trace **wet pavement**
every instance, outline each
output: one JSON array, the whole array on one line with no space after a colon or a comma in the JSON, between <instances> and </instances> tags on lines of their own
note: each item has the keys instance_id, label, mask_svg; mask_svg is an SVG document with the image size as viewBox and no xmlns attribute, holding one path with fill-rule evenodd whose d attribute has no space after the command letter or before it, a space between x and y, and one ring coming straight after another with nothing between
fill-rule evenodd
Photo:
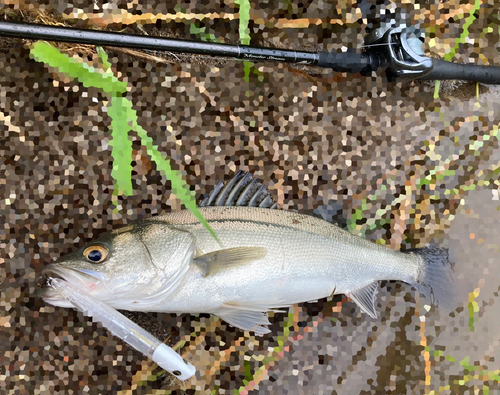
<instances>
[{"instance_id":1,"label":"wet pavement","mask_svg":"<svg viewBox=\"0 0 500 395\"><path fill-rule=\"evenodd\" d=\"M3 41L0 53L0 217L1 282L0 311L0 389L8 394L164 394L166 389L189 394L470 394L500 393L498 319L499 287L500 204L498 187L500 104L498 88L482 86L476 100L474 84L447 83L436 100L432 83L388 83L382 75L356 76L268 63L252 65L247 79L243 62L181 57L184 62L155 64L121 52L109 51L114 73L130 87L127 95L139 115L139 122L199 197L210 191L220 179L229 179L236 170L250 171L272 191L281 208L319 216L394 249L420 247L430 242L449 248L459 294L455 310L449 313L430 306L407 284L384 282L376 300L380 316L375 321L342 296L294 306L289 316L277 313L271 317L272 333L261 338L235 329L211 316L127 313L131 318L172 346L182 339L181 353L197 367L197 376L186 384L155 374L148 361L75 310L51 307L33 296L41 267L108 231L135 220L182 208L172 194L170 182L164 178L133 133L133 196L114 196L108 110L109 99L96 88L88 88L31 59L22 41ZM301 9L279 3L275 15L265 8L253 11L280 20L295 15L311 19L342 14L347 25L314 25L301 29L251 25L255 43L296 48L358 46L367 25L358 24L354 9L318 2ZM485 4L469 29L471 42L461 46L456 59L464 62L489 61L499 65L500 58L494 44L499 42L498 32L488 30L491 5ZM193 38L188 22L143 27L150 32ZM432 54L443 56L441 44L459 34L459 19L437 30ZM207 23L207 32L235 41L238 21ZM235 12L233 7L209 5L179 6L193 12ZM419 14L408 5L399 6L409 21L419 20ZM169 11L142 2L142 14ZM434 18L441 14L431 5L420 5Z\"/></svg>"}]
</instances>

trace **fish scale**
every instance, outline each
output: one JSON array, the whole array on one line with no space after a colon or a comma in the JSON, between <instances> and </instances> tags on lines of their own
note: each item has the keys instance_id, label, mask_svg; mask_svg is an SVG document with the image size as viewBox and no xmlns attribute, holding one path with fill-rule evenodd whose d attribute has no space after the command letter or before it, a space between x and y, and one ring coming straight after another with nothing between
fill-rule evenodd
<instances>
[{"instance_id":1,"label":"fish scale","mask_svg":"<svg viewBox=\"0 0 500 395\"><path fill-rule=\"evenodd\" d=\"M154 306L154 311L214 312L224 303L237 300L268 301L269 306L315 300L331 295L334 289L338 293L347 293L376 281L391 277L395 280L415 281L418 270L417 257L388 249L353 235L323 220L289 211L272 210L249 207L208 207L199 209L221 241L220 246L190 212L182 211L157 217L151 220L165 222L192 233L196 240L196 247L205 254L220 249L248 246L266 247L268 254L263 258L247 265L230 268L207 278L201 277L199 271L195 270L188 274L179 287L179 292ZM355 250L352 243L357 244Z\"/></svg>"}]
</instances>

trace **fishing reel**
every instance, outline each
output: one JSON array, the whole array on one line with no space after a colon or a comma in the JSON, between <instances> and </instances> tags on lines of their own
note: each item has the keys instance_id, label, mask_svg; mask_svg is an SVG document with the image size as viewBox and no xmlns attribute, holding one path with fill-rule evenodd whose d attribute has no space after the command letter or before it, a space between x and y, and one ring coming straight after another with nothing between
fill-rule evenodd
<instances>
[{"instance_id":1,"label":"fishing reel","mask_svg":"<svg viewBox=\"0 0 500 395\"><path fill-rule=\"evenodd\" d=\"M418 79L424 77L432 71L433 67L433 63L431 58L425 56L421 47L422 43L416 36L400 27L394 28L385 27L372 30L364 40L365 53L370 54L376 54L385 59L383 66L387 67L386 72L389 79Z\"/></svg>"}]
</instances>

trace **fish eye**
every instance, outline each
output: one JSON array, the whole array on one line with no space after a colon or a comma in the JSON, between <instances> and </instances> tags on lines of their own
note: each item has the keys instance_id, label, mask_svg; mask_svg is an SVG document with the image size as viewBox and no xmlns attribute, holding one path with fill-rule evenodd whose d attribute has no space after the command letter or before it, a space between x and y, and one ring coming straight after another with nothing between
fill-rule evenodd
<instances>
[{"instance_id":1,"label":"fish eye","mask_svg":"<svg viewBox=\"0 0 500 395\"><path fill-rule=\"evenodd\" d=\"M101 245L94 245L86 248L83 253L84 257L93 263L100 263L104 261L107 257L108 255L108 249Z\"/></svg>"}]
</instances>

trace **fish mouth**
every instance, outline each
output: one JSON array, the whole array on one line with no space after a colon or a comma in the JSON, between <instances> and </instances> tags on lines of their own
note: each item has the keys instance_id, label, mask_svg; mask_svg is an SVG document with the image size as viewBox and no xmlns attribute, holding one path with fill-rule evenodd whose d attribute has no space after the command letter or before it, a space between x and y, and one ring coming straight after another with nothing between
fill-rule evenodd
<instances>
[{"instance_id":1,"label":"fish mouth","mask_svg":"<svg viewBox=\"0 0 500 395\"><path fill-rule=\"evenodd\" d=\"M75 307L55 290L51 285L51 278L56 278L64 280L71 284L71 285L81 289L84 292L89 293L100 285L103 279L100 273L95 272L82 269L78 269L67 267L62 267L55 263L47 265L42 271L40 279L36 288L35 296L40 297L46 302L53 305L61 307Z\"/></svg>"}]
</instances>

